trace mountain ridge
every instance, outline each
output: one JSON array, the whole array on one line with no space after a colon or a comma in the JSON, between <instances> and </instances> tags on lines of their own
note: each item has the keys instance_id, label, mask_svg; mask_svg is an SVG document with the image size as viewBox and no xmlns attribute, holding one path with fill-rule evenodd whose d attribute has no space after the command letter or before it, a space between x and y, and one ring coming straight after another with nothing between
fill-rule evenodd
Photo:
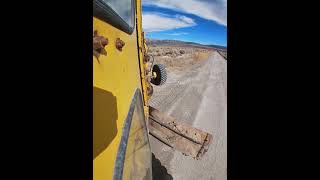
<instances>
[{"instance_id":1,"label":"mountain ridge","mask_svg":"<svg viewBox=\"0 0 320 180\"><path fill-rule=\"evenodd\" d=\"M206 45L198 43L192 42L183 41L177 40L167 40L151 39L147 38L146 41L147 45L152 46L152 45L157 46L155 45L172 46L190 46L203 47L217 49L226 51L227 49L227 47L219 45Z\"/></svg>"}]
</instances>

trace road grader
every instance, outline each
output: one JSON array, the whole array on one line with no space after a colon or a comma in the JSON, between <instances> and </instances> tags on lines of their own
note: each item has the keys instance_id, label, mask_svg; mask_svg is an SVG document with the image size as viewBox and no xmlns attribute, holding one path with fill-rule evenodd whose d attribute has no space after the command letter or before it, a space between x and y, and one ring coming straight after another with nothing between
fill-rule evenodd
<instances>
[{"instance_id":1,"label":"road grader","mask_svg":"<svg viewBox=\"0 0 320 180\"><path fill-rule=\"evenodd\" d=\"M192 127L186 123L177 120L152 107L148 103L153 93L153 86L160 86L165 83L167 76L164 64L153 64L153 58L147 54L148 49L146 42L142 25L142 9L141 0L94 0L93 3L93 180L125 180L130 179L135 180L148 179L152 179L152 154L149 141L149 136L153 136L161 143L163 143L170 147L196 159L200 159L208 149L209 145L212 141L212 135L208 133Z\"/></svg>"}]
</instances>

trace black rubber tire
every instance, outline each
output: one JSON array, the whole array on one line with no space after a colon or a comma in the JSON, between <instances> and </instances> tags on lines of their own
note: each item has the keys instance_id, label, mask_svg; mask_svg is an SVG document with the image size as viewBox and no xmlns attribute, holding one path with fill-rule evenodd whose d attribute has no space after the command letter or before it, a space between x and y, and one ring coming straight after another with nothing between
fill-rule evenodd
<instances>
[{"instance_id":1,"label":"black rubber tire","mask_svg":"<svg viewBox=\"0 0 320 180\"><path fill-rule=\"evenodd\" d=\"M157 74L156 78L152 78L151 81L152 84L159 86L163 85L166 81L167 77L167 73L164 65L162 64L155 64L154 66L153 64L152 72L155 72Z\"/></svg>"}]
</instances>

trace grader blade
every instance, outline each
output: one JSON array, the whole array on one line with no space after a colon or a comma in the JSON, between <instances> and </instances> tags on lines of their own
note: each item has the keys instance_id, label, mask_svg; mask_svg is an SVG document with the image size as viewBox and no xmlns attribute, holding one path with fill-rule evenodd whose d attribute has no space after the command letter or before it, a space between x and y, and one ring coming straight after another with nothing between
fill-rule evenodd
<instances>
[{"instance_id":1,"label":"grader blade","mask_svg":"<svg viewBox=\"0 0 320 180\"><path fill-rule=\"evenodd\" d=\"M190 156L196 159L200 159L207 151L212 140L212 135L208 133L192 127L185 123L179 122L173 118L163 113L152 107L149 107L149 133L151 135L163 143L181 152L185 155Z\"/></svg>"}]
</instances>

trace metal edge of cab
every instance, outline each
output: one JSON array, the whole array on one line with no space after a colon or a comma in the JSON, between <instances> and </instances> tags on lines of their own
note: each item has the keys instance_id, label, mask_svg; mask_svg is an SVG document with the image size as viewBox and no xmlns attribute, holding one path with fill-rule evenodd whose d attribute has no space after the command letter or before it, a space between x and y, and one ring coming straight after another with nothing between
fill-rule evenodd
<instances>
[{"instance_id":1,"label":"metal edge of cab","mask_svg":"<svg viewBox=\"0 0 320 180\"><path fill-rule=\"evenodd\" d=\"M128 25L113 9L104 3L103 4L102 0L94 0L93 5L93 16L97 17L98 18L123 31L130 35L133 33L136 25L135 23L136 15L136 0L131 0L132 6L131 10L132 18L132 26Z\"/></svg>"},{"instance_id":2,"label":"metal edge of cab","mask_svg":"<svg viewBox=\"0 0 320 180\"><path fill-rule=\"evenodd\" d=\"M135 109L135 106L138 99L139 98L141 102L143 102L140 89L136 89L135 92L134 96L132 99L129 109L129 111L126 118L125 123L123 127L122 134L116 158L114 170L113 180L122 180L123 170L128 141L130 130L131 125L132 121L133 113ZM144 114L142 111L143 118L144 124L145 122L145 127L147 127ZM149 147L150 148L149 138L147 135L147 139ZM152 157L150 153L150 161ZM142 110L143 110L143 105L141 106ZM147 130L146 133L148 133Z\"/></svg>"}]
</instances>

